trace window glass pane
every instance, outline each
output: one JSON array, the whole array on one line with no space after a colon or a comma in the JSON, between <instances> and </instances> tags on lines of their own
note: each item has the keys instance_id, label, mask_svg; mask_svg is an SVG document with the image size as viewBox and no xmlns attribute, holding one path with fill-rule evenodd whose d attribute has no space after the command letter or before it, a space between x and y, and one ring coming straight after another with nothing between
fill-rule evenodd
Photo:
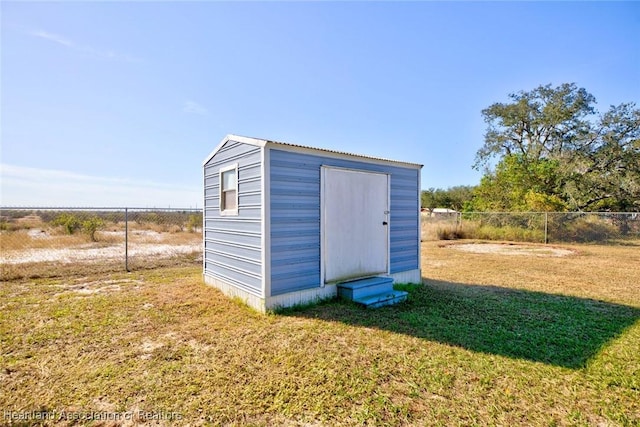
<instances>
[{"instance_id":1,"label":"window glass pane","mask_svg":"<svg viewBox=\"0 0 640 427\"><path fill-rule=\"evenodd\" d=\"M222 187L223 191L228 190L235 190L236 188L236 170L234 169L235 170L230 170L222 173Z\"/></svg>"},{"instance_id":2,"label":"window glass pane","mask_svg":"<svg viewBox=\"0 0 640 427\"><path fill-rule=\"evenodd\" d=\"M228 191L224 191L223 196L223 210L233 210L237 208L236 201L236 191L234 190L230 190Z\"/></svg>"}]
</instances>

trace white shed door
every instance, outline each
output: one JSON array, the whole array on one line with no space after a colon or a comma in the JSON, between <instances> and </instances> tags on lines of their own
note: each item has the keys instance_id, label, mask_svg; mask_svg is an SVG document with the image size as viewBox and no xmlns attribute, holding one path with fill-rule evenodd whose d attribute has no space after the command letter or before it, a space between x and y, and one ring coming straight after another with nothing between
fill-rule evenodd
<instances>
[{"instance_id":1,"label":"white shed door","mask_svg":"<svg viewBox=\"0 0 640 427\"><path fill-rule=\"evenodd\" d=\"M322 219L324 279L325 283L374 275L388 272L388 230L389 176L385 174L326 167L322 167L323 205Z\"/></svg>"}]
</instances>

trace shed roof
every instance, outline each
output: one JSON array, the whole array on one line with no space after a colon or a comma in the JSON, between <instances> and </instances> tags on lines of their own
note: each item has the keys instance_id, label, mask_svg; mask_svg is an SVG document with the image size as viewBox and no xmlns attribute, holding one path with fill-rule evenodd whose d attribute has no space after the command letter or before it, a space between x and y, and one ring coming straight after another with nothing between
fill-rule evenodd
<instances>
[{"instance_id":1,"label":"shed roof","mask_svg":"<svg viewBox=\"0 0 640 427\"><path fill-rule=\"evenodd\" d=\"M203 165L213 158L218 151L223 147L226 142L231 141L235 141L261 147L272 146L288 151L305 152L309 152L318 155L328 155L334 157L340 157L359 158L364 160L398 165L399 166L414 168L419 169L424 165L415 163L394 160L377 157L358 154L334 150L324 149L314 147L269 140L258 138L242 136L232 134L228 134L203 162Z\"/></svg>"}]
</instances>

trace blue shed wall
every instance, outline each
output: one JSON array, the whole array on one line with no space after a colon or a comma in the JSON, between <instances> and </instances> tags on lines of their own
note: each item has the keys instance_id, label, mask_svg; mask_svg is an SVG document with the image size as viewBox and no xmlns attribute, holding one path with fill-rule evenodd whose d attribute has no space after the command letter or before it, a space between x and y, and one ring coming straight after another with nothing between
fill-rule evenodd
<instances>
[{"instance_id":1,"label":"blue shed wall","mask_svg":"<svg viewBox=\"0 0 640 427\"><path fill-rule=\"evenodd\" d=\"M321 236L320 187L321 165L388 173L391 175L390 194L390 273L419 269L419 169L349 160L274 149L270 149L270 187L271 295L278 295L294 291L318 287L320 283L320 244Z\"/></svg>"},{"instance_id":2,"label":"blue shed wall","mask_svg":"<svg viewBox=\"0 0 640 427\"><path fill-rule=\"evenodd\" d=\"M261 218L262 156L260 147L228 140L204 166L204 207L205 211L204 224L204 274L221 279L255 295L262 295L262 249ZM219 173L220 169L238 163L238 216L221 216L219 209L219 194L220 190Z\"/></svg>"}]
</instances>

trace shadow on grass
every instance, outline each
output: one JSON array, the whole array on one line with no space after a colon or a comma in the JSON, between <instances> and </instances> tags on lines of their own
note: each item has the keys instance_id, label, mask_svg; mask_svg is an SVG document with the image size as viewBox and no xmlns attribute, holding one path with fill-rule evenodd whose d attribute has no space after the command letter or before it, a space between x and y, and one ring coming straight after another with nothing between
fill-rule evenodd
<instances>
[{"instance_id":1,"label":"shadow on grass","mask_svg":"<svg viewBox=\"0 0 640 427\"><path fill-rule=\"evenodd\" d=\"M397 286L410 292L407 303L379 309L365 309L353 303L335 300L318 305L289 310L281 314L338 321L348 324L382 329L461 347L469 350L540 362L574 369L582 367L604 346L640 319L640 309L632 307L588 299L490 286L479 286L431 280L425 280L424 285Z\"/></svg>"}]
</instances>

